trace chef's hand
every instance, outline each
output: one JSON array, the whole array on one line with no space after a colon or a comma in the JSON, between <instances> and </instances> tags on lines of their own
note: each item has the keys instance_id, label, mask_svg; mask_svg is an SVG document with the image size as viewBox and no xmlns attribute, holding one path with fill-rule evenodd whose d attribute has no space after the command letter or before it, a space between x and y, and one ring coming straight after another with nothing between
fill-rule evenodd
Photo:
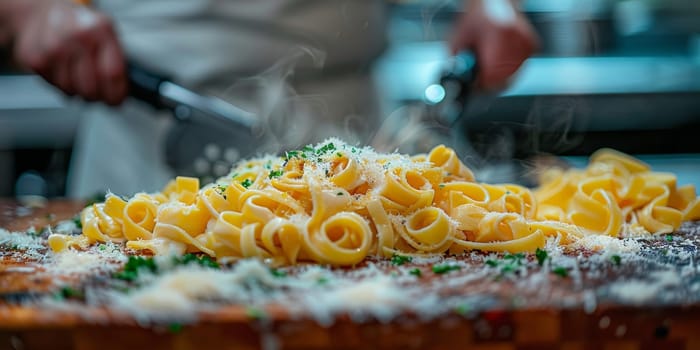
<instances>
[{"instance_id":1,"label":"chef's hand","mask_svg":"<svg viewBox=\"0 0 700 350\"><path fill-rule=\"evenodd\" d=\"M535 32L525 17L517 10L513 0L470 0L467 8L463 15L459 18L453 35L450 41L450 48L452 55L466 49L474 52L477 58L478 70L477 83L481 88L489 90L502 88L521 65L538 47L539 41Z\"/></svg>"},{"instance_id":2,"label":"chef's hand","mask_svg":"<svg viewBox=\"0 0 700 350\"><path fill-rule=\"evenodd\" d=\"M121 103L126 97L127 83L124 59L121 47L111 22L107 16L90 8L75 4L69 0L18 0L23 2L12 18L9 32L14 43L13 50L14 57L19 64L35 72L69 95L78 95L89 101L101 101L114 105Z\"/></svg>"}]
</instances>

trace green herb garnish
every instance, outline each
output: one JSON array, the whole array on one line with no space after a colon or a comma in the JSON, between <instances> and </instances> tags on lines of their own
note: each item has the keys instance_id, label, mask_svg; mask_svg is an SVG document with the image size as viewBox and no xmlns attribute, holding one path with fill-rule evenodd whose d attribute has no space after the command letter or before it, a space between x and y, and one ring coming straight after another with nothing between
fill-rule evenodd
<instances>
[{"instance_id":1,"label":"green herb garnish","mask_svg":"<svg viewBox=\"0 0 700 350\"><path fill-rule=\"evenodd\" d=\"M666 241L669 242L673 242L673 236L671 234L667 234L665 237Z\"/></svg>"},{"instance_id":2,"label":"green herb garnish","mask_svg":"<svg viewBox=\"0 0 700 350\"><path fill-rule=\"evenodd\" d=\"M271 179L279 177L283 175L283 170L274 170L269 173L268 178Z\"/></svg>"},{"instance_id":3,"label":"green herb garnish","mask_svg":"<svg viewBox=\"0 0 700 350\"><path fill-rule=\"evenodd\" d=\"M503 257L503 259L510 260L515 260L519 261L525 258L525 254L523 253L518 253L514 254L505 254Z\"/></svg>"},{"instance_id":4,"label":"green herb garnish","mask_svg":"<svg viewBox=\"0 0 700 350\"><path fill-rule=\"evenodd\" d=\"M328 143L328 144L321 146L319 149L315 150L315 154L318 155L322 155L328 153L328 152L336 150L336 148L334 144L332 143Z\"/></svg>"},{"instance_id":5,"label":"green herb garnish","mask_svg":"<svg viewBox=\"0 0 700 350\"><path fill-rule=\"evenodd\" d=\"M279 278L283 278L287 276L287 274L285 271L273 268L272 269L271 267L270 272L274 277Z\"/></svg>"},{"instance_id":6,"label":"green herb garnish","mask_svg":"<svg viewBox=\"0 0 700 350\"><path fill-rule=\"evenodd\" d=\"M456 307L455 308L455 312L463 316L467 314L471 311L471 307L467 304L461 304Z\"/></svg>"},{"instance_id":7,"label":"green herb garnish","mask_svg":"<svg viewBox=\"0 0 700 350\"><path fill-rule=\"evenodd\" d=\"M228 187L228 185L223 185L217 184L215 188L215 191L225 199L227 199L225 193Z\"/></svg>"},{"instance_id":8,"label":"green herb garnish","mask_svg":"<svg viewBox=\"0 0 700 350\"><path fill-rule=\"evenodd\" d=\"M343 194L343 192L337 192L337 196L342 196Z\"/></svg>"},{"instance_id":9,"label":"green herb garnish","mask_svg":"<svg viewBox=\"0 0 700 350\"><path fill-rule=\"evenodd\" d=\"M179 257L175 257L174 260L175 263L181 265L187 265L193 263L195 263L201 266L206 267L214 268L218 268L221 266L217 262L207 255L203 255L199 256L195 254L189 253Z\"/></svg>"},{"instance_id":10,"label":"green herb garnish","mask_svg":"<svg viewBox=\"0 0 700 350\"><path fill-rule=\"evenodd\" d=\"M555 267L551 272L563 278L569 277L568 276L568 270L564 267L562 267L558 266L560 267Z\"/></svg>"},{"instance_id":11,"label":"green herb garnish","mask_svg":"<svg viewBox=\"0 0 700 350\"><path fill-rule=\"evenodd\" d=\"M395 254L393 254L391 258L391 263L394 265L399 266L412 261L412 258L408 256L404 256Z\"/></svg>"},{"instance_id":12,"label":"green herb garnish","mask_svg":"<svg viewBox=\"0 0 700 350\"><path fill-rule=\"evenodd\" d=\"M249 318L257 320L263 319L266 315L264 311L258 308L252 307L248 307L246 310L246 314Z\"/></svg>"},{"instance_id":13,"label":"green herb garnish","mask_svg":"<svg viewBox=\"0 0 700 350\"><path fill-rule=\"evenodd\" d=\"M457 265L445 264L439 264L437 265L433 265L432 270L434 273L439 274L443 274L447 273L451 271L456 271L461 269L461 267Z\"/></svg>"},{"instance_id":14,"label":"green herb garnish","mask_svg":"<svg viewBox=\"0 0 700 350\"><path fill-rule=\"evenodd\" d=\"M241 182L241 184L243 187L247 189L248 188L253 184L251 180L249 179L245 179L245 180Z\"/></svg>"},{"instance_id":15,"label":"green herb garnish","mask_svg":"<svg viewBox=\"0 0 700 350\"><path fill-rule=\"evenodd\" d=\"M176 334L181 332L183 328L183 325L179 323L172 323L168 325L167 330L171 333Z\"/></svg>"},{"instance_id":16,"label":"green herb garnish","mask_svg":"<svg viewBox=\"0 0 700 350\"><path fill-rule=\"evenodd\" d=\"M614 255L610 258L614 265L619 266L621 265L621 257L618 255Z\"/></svg>"},{"instance_id":17,"label":"green herb garnish","mask_svg":"<svg viewBox=\"0 0 700 350\"><path fill-rule=\"evenodd\" d=\"M57 299L83 299L84 295L82 291L69 287L62 287L55 295L56 300Z\"/></svg>"},{"instance_id":18,"label":"green herb garnish","mask_svg":"<svg viewBox=\"0 0 700 350\"><path fill-rule=\"evenodd\" d=\"M78 229L82 229L82 224L81 219L79 215L76 215L72 220Z\"/></svg>"},{"instance_id":19,"label":"green herb garnish","mask_svg":"<svg viewBox=\"0 0 700 350\"><path fill-rule=\"evenodd\" d=\"M409 274L413 275L417 277L421 277L422 273L420 269L418 268L414 268L409 271Z\"/></svg>"},{"instance_id":20,"label":"green herb garnish","mask_svg":"<svg viewBox=\"0 0 700 350\"><path fill-rule=\"evenodd\" d=\"M114 274L113 277L124 280L129 281L134 281L138 277L139 271L143 270L147 270L153 273L157 272L158 268L155 261L152 257L145 258L140 256L129 256L127 263L125 265L123 270Z\"/></svg>"},{"instance_id":21,"label":"green herb garnish","mask_svg":"<svg viewBox=\"0 0 700 350\"><path fill-rule=\"evenodd\" d=\"M548 256L548 255L547 251L539 248L537 248L535 254L537 261L540 266L542 266L546 260Z\"/></svg>"},{"instance_id":22,"label":"green herb garnish","mask_svg":"<svg viewBox=\"0 0 700 350\"><path fill-rule=\"evenodd\" d=\"M523 266L523 261L525 258L525 253L517 253L515 254L505 254L502 258L498 260L490 259L485 261L485 264L491 267L500 268L500 275L504 275L509 273L513 273L517 271L519 266Z\"/></svg>"}]
</instances>

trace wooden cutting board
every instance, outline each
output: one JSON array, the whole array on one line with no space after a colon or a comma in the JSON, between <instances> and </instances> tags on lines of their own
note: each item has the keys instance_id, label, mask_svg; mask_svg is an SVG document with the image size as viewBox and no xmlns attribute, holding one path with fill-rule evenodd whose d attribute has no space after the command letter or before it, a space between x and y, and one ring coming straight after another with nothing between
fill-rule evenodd
<instances>
[{"instance_id":1,"label":"wooden cutting board","mask_svg":"<svg viewBox=\"0 0 700 350\"><path fill-rule=\"evenodd\" d=\"M643 242L650 266L610 266L609 271L579 279L550 276L546 297L536 286L525 288L511 279L487 278L477 279L443 292L464 295L489 293L490 297L470 311L456 310L426 321L409 314L385 323L374 320L355 322L348 316L339 316L331 326L324 326L311 319L291 318L282 304L269 308L265 319L252 319L243 305L227 306L203 316L197 324L182 326L165 325L141 327L133 320L115 310L88 308L93 313L107 315L102 323L91 322L82 317L68 314L47 318L44 310L9 302L6 294L0 300L0 349L121 349L126 348L177 349L268 349L408 348L444 349L449 348L492 349L700 349L700 289L695 289L700 280L700 270L696 262L700 256L700 224L694 223L683 227L675 241L661 239ZM83 207L83 203L70 201L51 201L43 208L30 210L19 206L14 201L0 200L0 227L13 231L25 230L31 226L38 228L72 217ZM641 302L621 301L606 289L607 283L642 280L659 266L664 266L678 273L679 280L666 286L652 286L658 293ZM0 259L0 291L17 291L16 273L6 269L10 262ZM596 301L593 306L582 303L567 304L567 300L584 299L593 293ZM436 277L427 277L421 280L428 294ZM688 252L681 260L666 254L668 250ZM41 281L28 285L28 290L41 290Z\"/></svg>"}]
</instances>

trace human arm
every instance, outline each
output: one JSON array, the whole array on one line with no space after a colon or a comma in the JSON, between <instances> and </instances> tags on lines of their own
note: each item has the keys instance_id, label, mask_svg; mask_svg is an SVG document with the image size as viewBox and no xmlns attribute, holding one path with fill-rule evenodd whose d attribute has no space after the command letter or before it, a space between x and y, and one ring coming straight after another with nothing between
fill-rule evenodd
<instances>
[{"instance_id":1,"label":"human arm","mask_svg":"<svg viewBox=\"0 0 700 350\"><path fill-rule=\"evenodd\" d=\"M535 52L539 45L539 40L533 28L523 14L518 11L516 0L471 0L466 2L466 10L458 19L450 43L450 48L452 55L464 49L473 51L476 55L479 69L477 80L479 87L489 90L503 87L526 59Z\"/></svg>"},{"instance_id":2,"label":"human arm","mask_svg":"<svg viewBox=\"0 0 700 350\"><path fill-rule=\"evenodd\" d=\"M101 101L114 105L121 103L126 96L127 84L124 57L119 41L109 18L96 10L76 4L68 0L0 0L0 43L10 47L13 57L19 65L38 74L69 95L78 95L89 101Z\"/></svg>"}]
</instances>

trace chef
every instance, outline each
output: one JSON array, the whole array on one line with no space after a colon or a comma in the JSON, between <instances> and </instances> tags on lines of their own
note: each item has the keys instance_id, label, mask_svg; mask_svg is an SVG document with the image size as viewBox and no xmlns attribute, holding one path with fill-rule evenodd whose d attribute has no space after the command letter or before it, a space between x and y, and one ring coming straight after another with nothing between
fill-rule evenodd
<instances>
[{"instance_id":1,"label":"chef","mask_svg":"<svg viewBox=\"0 0 700 350\"><path fill-rule=\"evenodd\" d=\"M0 43L10 48L14 58L19 64L38 74L67 94L105 103L85 105L83 121L78 131L68 187L69 196L84 196L108 189L119 194L158 190L174 173L167 161L163 145L170 144L170 156L201 148L201 156L195 156L190 170L204 174L220 175L227 169L220 164L229 164L241 156L234 147L225 147L203 141L217 132L209 126L192 124L173 139L174 121L164 116L154 117L155 112L136 102L127 100L126 57L170 76L177 82L201 92L216 95L253 112L263 121L270 143L260 146L260 151L275 151L337 136L355 143L367 144L381 123L378 98L370 74L371 64L385 49L386 5L379 0L296 0L274 1L244 0L100 0L86 6L67 0L1 0L0 5ZM524 16L518 12L515 0L471 0L464 5L468 8L457 21L449 42L452 53L469 48L476 53L480 66L478 84L486 90L502 87L537 46L537 37Z\"/></svg>"}]
</instances>

